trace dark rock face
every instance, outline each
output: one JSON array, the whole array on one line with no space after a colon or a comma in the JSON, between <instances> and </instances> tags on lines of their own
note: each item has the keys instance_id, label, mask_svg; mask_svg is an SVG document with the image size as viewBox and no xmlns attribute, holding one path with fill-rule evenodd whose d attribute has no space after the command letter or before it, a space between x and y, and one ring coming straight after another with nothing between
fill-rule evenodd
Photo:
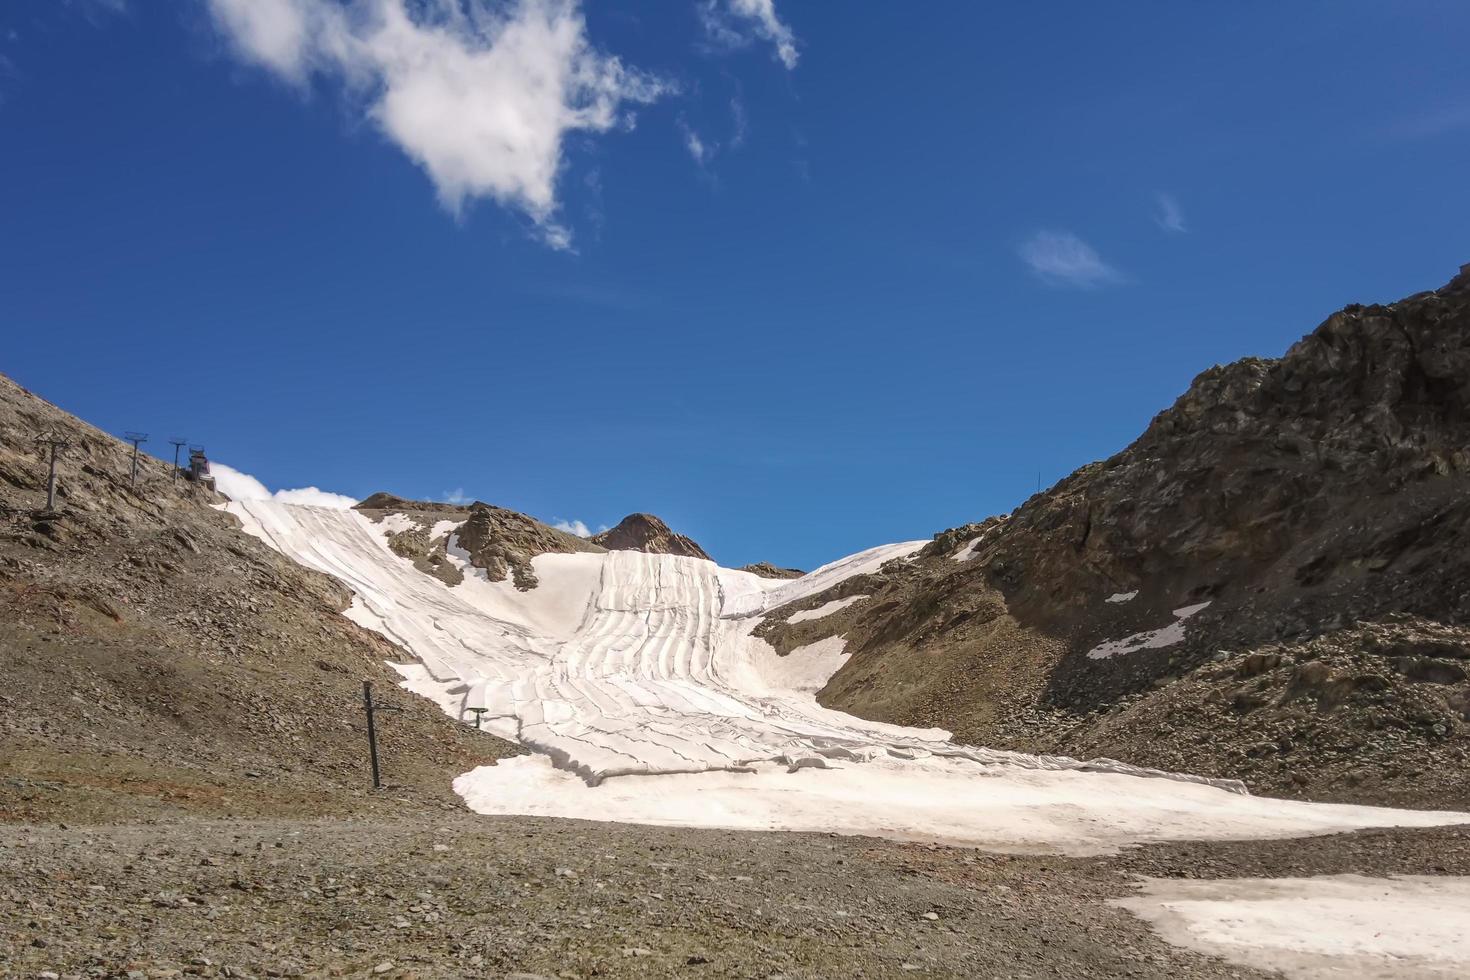
<instances>
[{"instance_id":1,"label":"dark rock face","mask_svg":"<svg viewBox=\"0 0 1470 980\"><path fill-rule=\"evenodd\" d=\"M709 560L710 556L696 543L688 537L675 533L659 518L651 514L635 513L624 518L617 526L592 537L591 542L608 550L632 550L650 553L692 557Z\"/></svg>"},{"instance_id":2,"label":"dark rock face","mask_svg":"<svg viewBox=\"0 0 1470 980\"><path fill-rule=\"evenodd\" d=\"M802 577L806 573L802 570L780 567L768 562L760 562L742 567L740 570L765 578L778 579L793 579Z\"/></svg>"},{"instance_id":3,"label":"dark rock face","mask_svg":"<svg viewBox=\"0 0 1470 980\"><path fill-rule=\"evenodd\" d=\"M1072 656L1055 678L1051 694L1060 704L1092 707L1200 660L1214 649L1308 636L1343 624L1401 611L1455 624L1470 620L1470 338L1470 275L1463 273L1450 286L1387 306L1352 306L1334 315L1276 361L1249 359L1207 371L1133 445L1108 461L1082 468L1047 493L1031 499L985 545L980 559L1018 620L1074 637ZM1172 608L1211 601L1191 624L1190 641L1176 648L1101 661L1084 656L1099 641L1170 623ZM1135 590L1139 600L1098 609L1106 595Z\"/></svg>"},{"instance_id":4,"label":"dark rock face","mask_svg":"<svg viewBox=\"0 0 1470 980\"><path fill-rule=\"evenodd\" d=\"M1084 467L1007 516L942 532L907 569L890 568L846 633L852 657L821 694L822 703L886 720L949 727L961 738L1035 750L1104 754L1146 765L1159 730L1099 722L1100 713L1126 708L1130 719L1154 717L1145 707L1189 678L1199 699L1216 697L1224 681L1205 683L1200 668L1258 655L1251 668L1307 693L1300 725L1350 728L1387 717L1369 704L1434 688L1425 738L1470 742L1470 724L1451 706L1470 702L1470 682L1458 680L1454 653L1405 650L1392 663L1374 653L1374 681L1337 677L1357 656L1346 652L1331 678L1316 678L1307 666L1315 638L1333 635L1332 650L1403 632L1369 627L1409 615L1423 635L1470 626L1470 266L1447 286L1388 305L1351 306L1333 315L1278 360L1252 358L1208 370L1125 451ZM1178 719L1211 717L1197 701L1181 706L1170 729L1198 746L1174 762L1200 772L1221 769L1238 747ZM1175 610L1203 604L1181 632L1108 656L1090 656L1101 644L1171 627ZM1254 689L1235 710L1256 711ZM1305 779L1315 757L1297 755ZM1366 706L1357 714L1343 712L1344 703Z\"/></svg>"},{"instance_id":5,"label":"dark rock face","mask_svg":"<svg viewBox=\"0 0 1470 980\"><path fill-rule=\"evenodd\" d=\"M602 552L606 549L574 535L557 530L518 512L477 502L469 507L469 517L457 533L456 542L469 553L472 565L484 569L490 581L502 581L510 573L518 589L529 590L538 584L530 561L535 555L548 553Z\"/></svg>"}]
</instances>

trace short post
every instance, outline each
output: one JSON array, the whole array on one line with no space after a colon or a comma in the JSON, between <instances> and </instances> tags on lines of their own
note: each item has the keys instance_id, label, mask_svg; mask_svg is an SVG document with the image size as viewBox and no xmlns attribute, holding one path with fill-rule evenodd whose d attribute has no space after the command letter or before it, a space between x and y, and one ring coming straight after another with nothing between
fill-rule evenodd
<instances>
[{"instance_id":1,"label":"short post","mask_svg":"<svg viewBox=\"0 0 1470 980\"><path fill-rule=\"evenodd\" d=\"M468 709L471 712L475 715L476 722L475 726L477 730L481 730L482 717L487 711L489 709L482 707L473 707Z\"/></svg>"},{"instance_id":2,"label":"short post","mask_svg":"<svg viewBox=\"0 0 1470 980\"><path fill-rule=\"evenodd\" d=\"M367 722L367 728L370 750L372 781L374 789L381 788L379 761L376 742L375 721L375 710L372 694L372 682L368 680L363 680L363 696Z\"/></svg>"}]
</instances>

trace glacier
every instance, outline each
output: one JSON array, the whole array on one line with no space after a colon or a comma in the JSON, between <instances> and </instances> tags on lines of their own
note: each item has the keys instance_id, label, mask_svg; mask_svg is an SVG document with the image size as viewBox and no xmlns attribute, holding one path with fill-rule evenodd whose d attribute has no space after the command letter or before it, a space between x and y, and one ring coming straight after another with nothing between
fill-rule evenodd
<instances>
[{"instance_id":1,"label":"glacier","mask_svg":"<svg viewBox=\"0 0 1470 980\"><path fill-rule=\"evenodd\" d=\"M794 580L769 580L700 559L629 552L539 555L532 561L540 586L522 593L509 582L490 582L450 540L449 555L467 575L456 587L421 572L386 545L393 522L375 523L357 511L251 498L225 505L246 530L296 562L340 579L355 596L345 615L402 648L402 686L469 724L479 715L486 730L524 746L529 753L457 777L454 787L475 812L740 829L820 831L961 844L1009 850L1096 854L1151 840L1306 836L1377 826L1425 826L1470 822L1468 814L1283 801L1249 796L1239 783L1144 769L1109 760L1082 761L956 744L944 730L909 728L865 720L819 706L813 694L842 661L839 637L781 656L751 632L766 612L898 559L911 558L926 541L905 542L862 551ZM453 524L440 522L434 533L452 533Z\"/></svg>"}]
</instances>

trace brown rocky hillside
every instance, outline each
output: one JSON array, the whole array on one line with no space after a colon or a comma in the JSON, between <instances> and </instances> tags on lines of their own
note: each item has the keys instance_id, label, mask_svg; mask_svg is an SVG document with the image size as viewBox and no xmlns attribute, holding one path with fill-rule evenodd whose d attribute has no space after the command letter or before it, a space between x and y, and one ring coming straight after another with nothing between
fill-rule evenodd
<instances>
[{"instance_id":1,"label":"brown rocky hillside","mask_svg":"<svg viewBox=\"0 0 1470 980\"><path fill-rule=\"evenodd\" d=\"M0 377L0 650L7 678L0 690L0 820L120 821L177 813L293 816L461 808L449 784L459 772L518 750L448 719L434 704L396 691L397 676L383 661L403 659L401 650L339 616L350 598L337 582L294 564L238 529L236 519L211 507L222 498L184 482L172 483L167 463L144 456L136 492L128 486L130 447ZM380 729L387 793L370 792L361 693L362 680L373 680L382 698L405 709L384 719ZM33 440L52 432L71 441L61 462L56 514L42 514L46 468Z\"/></svg>"},{"instance_id":2,"label":"brown rocky hillside","mask_svg":"<svg viewBox=\"0 0 1470 980\"><path fill-rule=\"evenodd\" d=\"M1253 358L1208 370L1125 451L1079 470L1005 517L944 532L913 562L895 562L867 581L843 583L842 593L871 596L832 617L765 629L782 650L835 632L847 636L852 657L821 694L823 704L884 720L949 727L962 739L998 746L1115 757L1139 764L1245 778L1255 789L1317 797L1463 806L1470 801L1470 309L1470 266L1445 287L1386 305L1350 306L1332 316L1277 360ZM809 598L800 607L820 606L836 592Z\"/></svg>"}]
</instances>

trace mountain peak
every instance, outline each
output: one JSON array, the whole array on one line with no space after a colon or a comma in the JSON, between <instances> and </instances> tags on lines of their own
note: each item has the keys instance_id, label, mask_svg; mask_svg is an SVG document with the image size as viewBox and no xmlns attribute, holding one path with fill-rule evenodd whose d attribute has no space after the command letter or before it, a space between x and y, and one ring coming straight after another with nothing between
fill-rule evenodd
<instances>
[{"instance_id":1,"label":"mountain peak","mask_svg":"<svg viewBox=\"0 0 1470 980\"><path fill-rule=\"evenodd\" d=\"M665 554L692 557L710 560L710 556L694 540L675 532L662 520L655 515L644 513L636 513L626 516L617 526L591 537L590 542L610 550L633 550L656 554Z\"/></svg>"}]
</instances>

